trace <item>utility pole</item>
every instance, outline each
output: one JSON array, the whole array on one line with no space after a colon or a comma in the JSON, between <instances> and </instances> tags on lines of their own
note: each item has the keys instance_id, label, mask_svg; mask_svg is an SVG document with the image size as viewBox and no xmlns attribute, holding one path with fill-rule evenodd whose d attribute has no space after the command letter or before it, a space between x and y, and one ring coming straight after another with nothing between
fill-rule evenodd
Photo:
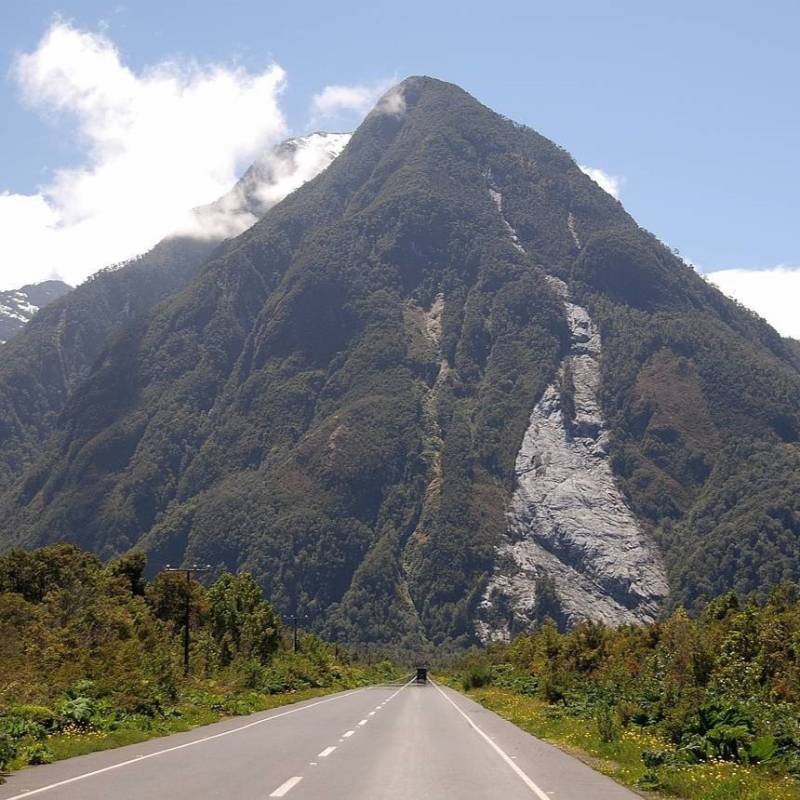
<instances>
[{"instance_id":1,"label":"utility pole","mask_svg":"<svg viewBox=\"0 0 800 800\"><path fill-rule=\"evenodd\" d=\"M298 652L298 640L297 636L298 628L297 629L298 615L294 614L289 617L291 618L293 625L293 652L296 653ZM298 618L303 619L307 619L309 615L302 615Z\"/></svg>"},{"instance_id":2,"label":"utility pole","mask_svg":"<svg viewBox=\"0 0 800 800\"><path fill-rule=\"evenodd\" d=\"M177 573L184 572L186 577L184 617L183 649L184 673L184 677L189 677L190 634L190 616L191 578L193 573L201 573L208 572L212 569L211 565L202 565L194 564L188 567L172 567L166 564L165 571Z\"/></svg>"}]
</instances>

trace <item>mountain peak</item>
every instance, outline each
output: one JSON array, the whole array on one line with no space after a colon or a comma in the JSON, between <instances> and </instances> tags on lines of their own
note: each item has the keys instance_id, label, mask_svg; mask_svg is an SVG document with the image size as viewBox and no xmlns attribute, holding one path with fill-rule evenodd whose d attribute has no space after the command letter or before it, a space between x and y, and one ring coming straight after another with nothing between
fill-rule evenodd
<instances>
[{"instance_id":1,"label":"mountain peak","mask_svg":"<svg viewBox=\"0 0 800 800\"><path fill-rule=\"evenodd\" d=\"M668 593L690 605L705 593L754 584L753 574L800 578L800 564L770 570L768 552L789 552L797 541L784 487L797 486L800 380L786 344L770 329L728 301L646 232L555 143L493 112L453 84L415 75L387 91L350 139L312 136L310 145L286 143L291 156L344 148L326 169L271 207L256 224L216 250L188 284L108 339L106 348L71 394L47 450L0 499L5 539L32 546L54 539L74 540L110 557L134 546L149 551L152 566L195 561L234 571L246 566L283 612L308 614L311 625L343 640L454 643L509 636L550 616L566 627L588 617L618 624L654 619ZM263 166L256 166L244 179L231 207L254 198L248 188Z\"/></svg>"},{"instance_id":2,"label":"mountain peak","mask_svg":"<svg viewBox=\"0 0 800 800\"><path fill-rule=\"evenodd\" d=\"M237 235L251 226L279 201L327 168L333 160L339 156L351 137L349 133L314 132L308 135L290 138L264 153L251 165L231 190L213 203L194 210L191 233L210 238L226 238Z\"/></svg>"}]
</instances>

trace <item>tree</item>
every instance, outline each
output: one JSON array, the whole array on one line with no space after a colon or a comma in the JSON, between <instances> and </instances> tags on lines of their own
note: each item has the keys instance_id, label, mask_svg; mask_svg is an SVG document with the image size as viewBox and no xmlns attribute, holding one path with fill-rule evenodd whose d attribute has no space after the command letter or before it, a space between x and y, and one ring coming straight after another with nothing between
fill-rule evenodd
<instances>
[{"instance_id":1,"label":"tree","mask_svg":"<svg viewBox=\"0 0 800 800\"><path fill-rule=\"evenodd\" d=\"M209 611L208 615L212 636L219 645L221 661L225 666L239 656L258 659L262 663L267 663L278 648L281 624L278 616L271 605L264 598L261 590L249 573L234 574L224 573L214 584L208 592Z\"/></svg>"},{"instance_id":2,"label":"tree","mask_svg":"<svg viewBox=\"0 0 800 800\"><path fill-rule=\"evenodd\" d=\"M144 596L146 588L146 581L144 577L144 572L146 564L146 555L142 552L134 552L125 555L111 562L108 567L110 574L114 576L123 577L128 581L132 594L139 596Z\"/></svg>"},{"instance_id":3,"label":"tree","mask_svg":"<svg viewBox=\"0 0 800 800\"><path fill-rule=\"evenodd\" d=\"M205 588L198 582L192 579L187 582L184 572L162 572L147 586L146 599L156 617L172 625L174 631L180 630L185 624L186 595L189 591L190 619L190 627L196 627L202 624L207 608L207 594Z\"/></svg>"}]
</instances>

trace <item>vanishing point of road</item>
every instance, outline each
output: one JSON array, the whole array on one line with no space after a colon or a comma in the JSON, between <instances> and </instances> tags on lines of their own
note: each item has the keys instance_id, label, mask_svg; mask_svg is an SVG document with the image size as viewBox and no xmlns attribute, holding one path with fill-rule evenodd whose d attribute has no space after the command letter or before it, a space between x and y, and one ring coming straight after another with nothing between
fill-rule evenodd
<instances>
[{"instance_id":1,"label":"vanishing point of road","mask_svg":"<svg viewBox=\"0 0 800 800\"><path fill-rule=\"evenodd\" d=\"M0 787L0 800L20 800L31 797L47 800L262 800L285 797L289 800L579 800L636 800L636 795L555 748L531 736L462 695L437 684L409 685L370 687L329 696L246 717L230 719L192 731L20 771Z\"/></svg>"}]
</instances>

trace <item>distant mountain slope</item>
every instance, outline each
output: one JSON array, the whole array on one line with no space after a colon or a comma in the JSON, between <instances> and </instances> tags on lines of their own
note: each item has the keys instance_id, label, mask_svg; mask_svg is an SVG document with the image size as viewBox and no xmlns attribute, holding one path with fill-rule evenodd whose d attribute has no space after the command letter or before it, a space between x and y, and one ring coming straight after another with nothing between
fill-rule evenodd
<instances>
[{"instance_id":1,"label":"distant mountain slope","mask_svg":"<svg viewBox=\"0 0 800 800\"><path fill-rule=\"evenodd\" d=\"M31 319L37 311L70 291L72 287L62 281L52 280L36 284L26 285L17 290L0 291L0 344L4 344L21 330Z\"/></svg>"},{"instance_id":2,"label":"distant mountain slope","mask_svg":"<svg viewBox=\"0 0 800 800\"><path fill-rule=\"evenodd\" d=\"M109 558L134 546L149 550L154 566L190 560L253 571L283 611L308 614L312 625L344 639L462 644L527 628L547 614L566 626L585 616L618 623L651 619L663 601L694 603L724 589L760 590L782 579L799 579L800 379L789 346L768 325L727 299L644 230L556 144L486 108L457 87L427 78L409 78L382 99L329 169L275 206L257 224L219 250L187 286L119 332L69 399L51 443L0 503L5 544L73 540Z\"/></svg>"},{"instance_id":3,"label":"distant mountain slope","mask_svg":"<svg viewBox=\"0 0 800 800\"><path fill-rule=\"evenodd\" d=\"M0 487L13 481L48 437L72 390L86 377L101 352L120 330L148 312L152 307L186 285L225 238L246 229L275 202L326 167L345 145L349 135L319 133L287 141L260 159L222 199L195 211L196 223L192 235L178 235L167 238L144 255L98 273L76 289L41 311L27 328L4 346L0 362Z\"/></svg>"},{"instance_id":4,"label":"distant mountain slope","mask_svg":"<svg viewBox=\"0 0 800 800\"><path fill-rule=\"evenodd\" d=\"M794 356L795 362L800 370L800 340L789 338L785 339L786 345L789 350Z\"/></svg>"}]
</instances>

